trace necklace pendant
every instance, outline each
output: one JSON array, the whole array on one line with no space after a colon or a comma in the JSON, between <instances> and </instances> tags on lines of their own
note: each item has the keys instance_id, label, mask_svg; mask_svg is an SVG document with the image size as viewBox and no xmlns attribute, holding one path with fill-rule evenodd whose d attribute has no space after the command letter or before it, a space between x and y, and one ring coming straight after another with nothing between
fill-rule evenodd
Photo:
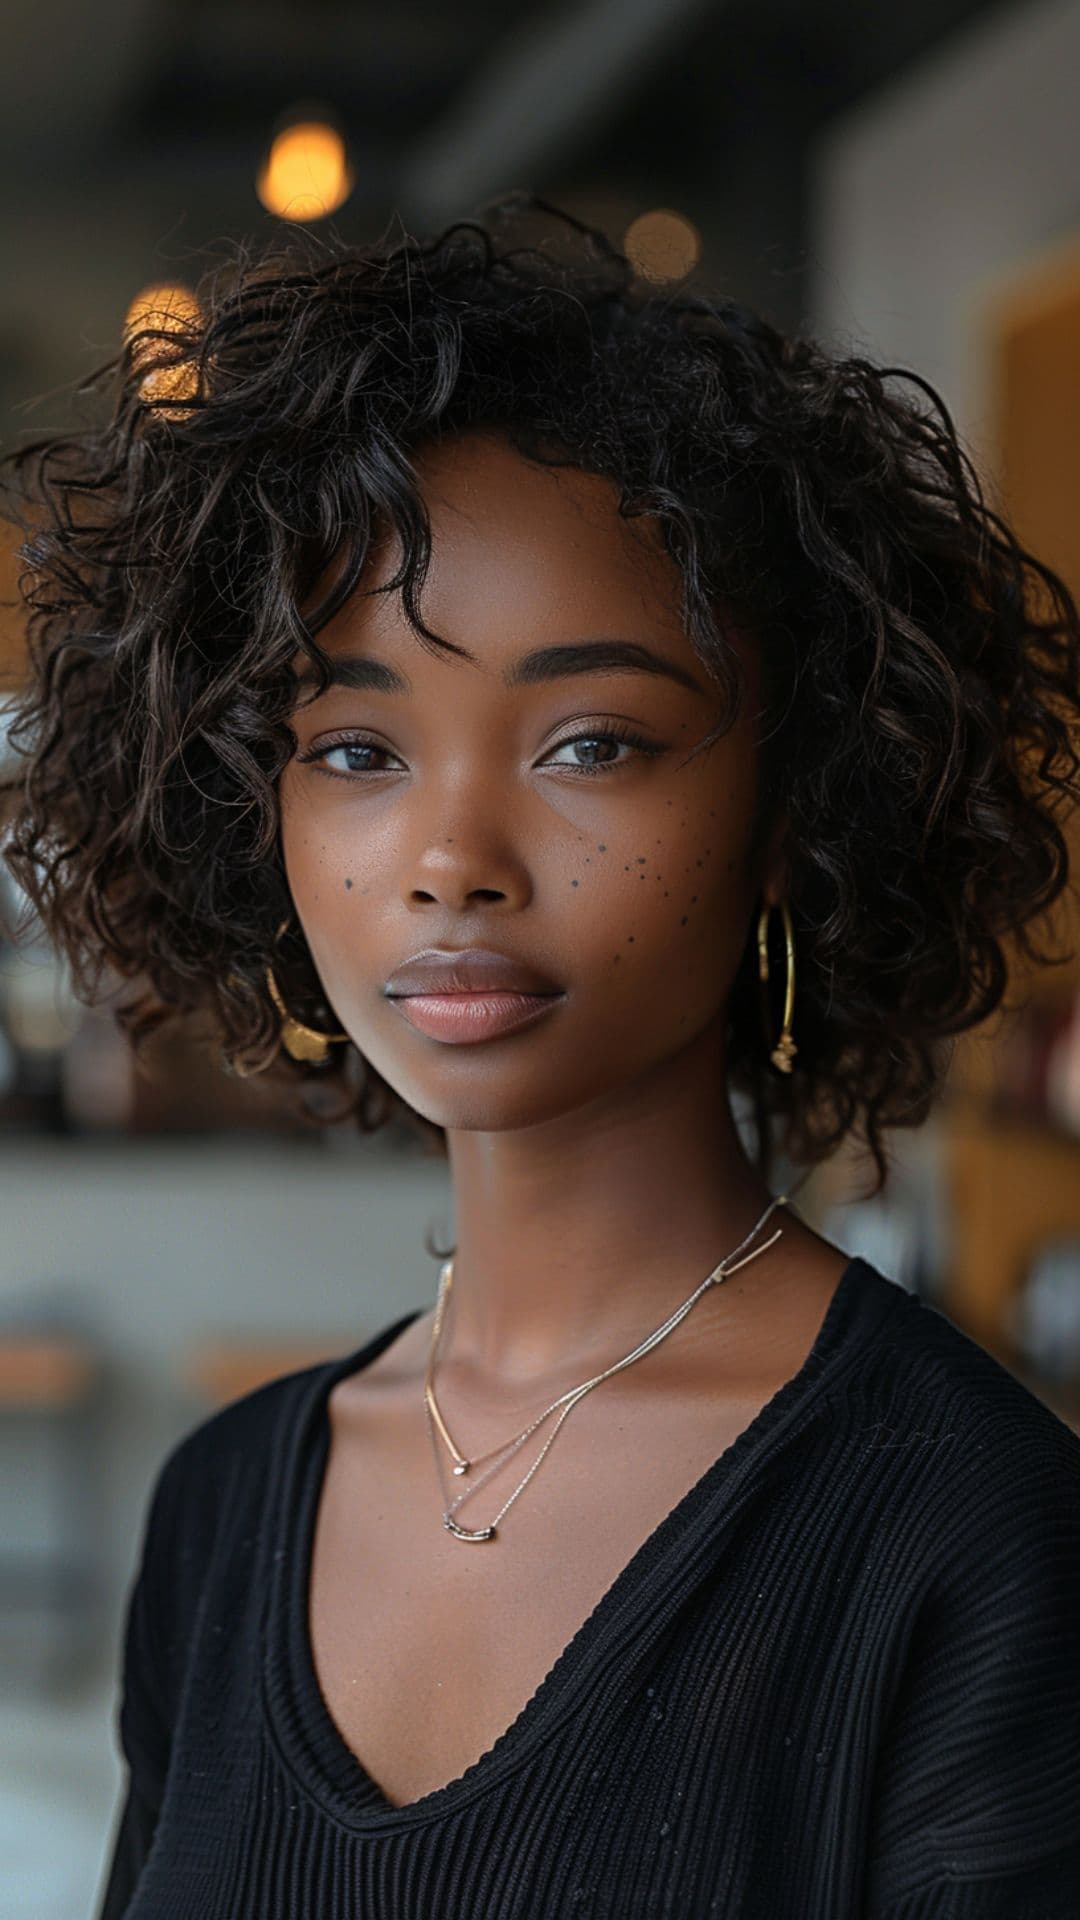
<instances>
[{"instance_id":1,"label":"necklace pendant","mask_svg":"<svg viewBox=\"0 0 1080 1920\"><path fill-rule=\"evenodd\" d=\"M485 1541L496 1537L496 1528L492 1525L482 1529L472 1530L462 1527L448 1515L444 1514L443 1519L443 1524L455 1537L467 1541Z\"/></svg>"},{"instance_id":2,"label":"necklace pendant","mask_svg":"<svg viewBox=\"0 0 1080 1920\"><path fill-rule=\"evenodd\" d=\"M459 1476L464 1474L470 1470L471 1462L466 1460L454 1465L452 1470L455 1475Z\"/></svg>"}]
</instances>

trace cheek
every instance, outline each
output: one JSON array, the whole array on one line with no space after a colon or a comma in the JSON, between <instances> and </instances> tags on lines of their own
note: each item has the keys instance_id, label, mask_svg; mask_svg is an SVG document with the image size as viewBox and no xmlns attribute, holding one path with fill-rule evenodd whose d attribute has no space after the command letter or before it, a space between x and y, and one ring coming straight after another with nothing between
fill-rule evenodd
<instances>
[{"instance_id":1,"label":"cheek","mask_svg":"<svg viewBox=\"0 0 1080 1920\"><path fill-rule=\"evenodd\" d=\"M299 908L302 902L335 902L340 893L345 897L367 884L354 821L350 817L348 809L319 805L310 781L290 780L286 771L279 788L279 832L281 851L290 889Z\"/></svg>"},{"instance_id":2,"label":"cheek","mask_svg":"<svg viewBox=\"0 0 1080 1920\"><path fill-rule=\"evenodd\" d=\"M333 821L320 818L283 782L279 831L281 854L293 905L312 954L326 982L326 969L345 937L351 920L350 903L356 898L356 881L341 834L335 832Z\"/></svg>"},{"instance_id":3,"label":"cheek","mask_svg":"<svg viewBox=\"0 0 1080 1920\"><path fill-rule=\"evenodd\" d=\"M704 992L737 966L745 933L745 913L748 900L741 845L730 818L720 807L707 810L704 820L681 808L664 834L655 819L637 835L618 844L611 837L583 844L569 887L572 898L588 910L583 919L593 927L595 949L609 980L641 981L642 976L676 978L682 992L700 983Z\"/></svg>"}]
</instances>

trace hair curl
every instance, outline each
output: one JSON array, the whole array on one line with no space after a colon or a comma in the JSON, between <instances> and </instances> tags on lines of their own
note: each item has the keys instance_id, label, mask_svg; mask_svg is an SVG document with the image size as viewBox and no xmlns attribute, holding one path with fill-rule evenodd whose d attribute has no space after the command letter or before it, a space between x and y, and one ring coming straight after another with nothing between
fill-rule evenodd
<instances>
[{"instance_id":1,"label":"hair curl","mask_svg":"<svg viewBox=\"0 0 1080 1920\"><path fill-rule=\"evenodd\" d=\"M988 502L939 395L915 373L831 354L719 293L649 287L606 236L532 194L514 193L427 240L405 235L364 248L295 231L263 247L240 241L198 280L199 317L141 329L88 383L109 399L105 420L7 453L6 513L20 524L30 670L11 735L21 767L5 858L87 998L108 967L138 989L115 1016L136 1044L176 1013L208 1011L231 1071L269 1064L309 1088L328 1081L362 1130L403 1119L435 1145L445 1139L348 1046L321 1069L285 1057L263 973L271 963L297 1016L319 1026L329 1013L302 934L274 943L291 903L278 841L277 779L294 750L292 658L301 649L327 684L318 631L357 583L379 521L393 525L404 556L393 585L422 644L456 648L426 627L417 604L430 554L430 528L409 456L424 442L477 426L501 431L527 457L575 466L617 482L623 515L653 515L681 571L685 628L733 713L744 677L723 625L733 608L759 642L767 703L756 845L783 808L789 821L798 1054L790 1076L769 1065L751 937L731 991L729 1083L753 1102L759 1169L768 1174L774 1116L792 1159L818 1161L861 1126L883 1186L882 1129L922 1122L947 1068L946 1038L980 1022L1002 1002L1008 978L1002 932L1044 961L1026 928L1067 886L1069 850L1055 812L1080 796L1072 732L1080 705L1080 617L1063 580L1027 552ZM318 608L306 606L325 568L344 553L348 564Z\"/></svg>"}]
</instances>

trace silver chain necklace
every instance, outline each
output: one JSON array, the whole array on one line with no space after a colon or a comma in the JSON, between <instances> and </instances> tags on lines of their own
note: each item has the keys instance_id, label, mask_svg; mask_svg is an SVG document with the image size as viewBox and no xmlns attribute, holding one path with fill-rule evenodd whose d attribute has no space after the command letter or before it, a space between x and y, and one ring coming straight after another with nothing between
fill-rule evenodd
<instances>
[{"instance_id":1,"label":"silver chain necklace","mask_svg":"<svg viewBox=\"0 0 1080 1920\"><path fill-rule=\"evenodd\" d=\"M779 1227L764 1245L736 1260L776 1208L790 1204L791 1195L802 1183L801 1179L790 1192L773 1199L761 1217L739 1245L719 1262L681 1306L659 1328L614 1365L560 1396L510 1442L472 1459L464 1457L455 1446L437 1404L434 1391L434 1368L444 1314L453 1279L453 1257L442 1264L425 1381L425 1408L444 1502L448 1498L435 1426L452 1458L454 1476L464 1476L476 1465L499 1455L492 1466L444 1508L443 1525L455 1538L472 1543L495 1539L498 1524L538 1469L566 1417L582 1397L600 1383L643 1356L672 1332L708 1287L719 1283L772 1246L784 1231ZM458 1524L453 1517L459 1506L488 1481L506 1458L510 1459L549 1415L561 1406L562 1412L533 1465L488 1526L472 1530Z\"/></svg>"}]
</instances>

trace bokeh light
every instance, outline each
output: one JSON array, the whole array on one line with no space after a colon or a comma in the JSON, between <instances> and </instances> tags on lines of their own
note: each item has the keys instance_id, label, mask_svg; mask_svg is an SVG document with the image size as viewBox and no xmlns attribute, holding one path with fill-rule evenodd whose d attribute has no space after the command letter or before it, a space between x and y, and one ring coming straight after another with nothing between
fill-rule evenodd
<instances>
[{"instance_id":1,"label":"bokeh light","mask_svg":"<svg viewBox=\"0 0 1080 1920\"><path fill-rule=\"evenodd\" d=\"M256 185L258 197L268 211L292 221L307 222L326 217L344 203L356 182L348 165L344 138L339 131L326 122L302 119L283 129L273 140L267 160L259 172Z\"/></svg>"},{"instance_id":2,"label":"bokeh light","mask_svg":"<svg viewBox=\"0 0 1080 1920\"><path fill-rule=\"evenodd\" d=\"M124 337L131 344L134 364L148 366L140 384L140 395L155 405L156 411L168 418L181 418L189 409L161 404L171 399L189 400L197 392L197 367L191 359L170 354L169 343L160 335L187 329L200 320L200 304L190 288L181 283L153 283L143 288L129 304L124 323Z\"/></svg>"},{"instance_id":3,"label":"bokeh light","mask_svg":"<svg viewBox=\"0 0 1080 1920\"><path fill-rule=\"evenodd\" d=\"M659 208L644 213L631 222L624 236L623 249L638 275L659 283L669 283L684 278L700 260L702 249L700 235L691 221L673 209Z\"/></svg>"}]
</instances>

